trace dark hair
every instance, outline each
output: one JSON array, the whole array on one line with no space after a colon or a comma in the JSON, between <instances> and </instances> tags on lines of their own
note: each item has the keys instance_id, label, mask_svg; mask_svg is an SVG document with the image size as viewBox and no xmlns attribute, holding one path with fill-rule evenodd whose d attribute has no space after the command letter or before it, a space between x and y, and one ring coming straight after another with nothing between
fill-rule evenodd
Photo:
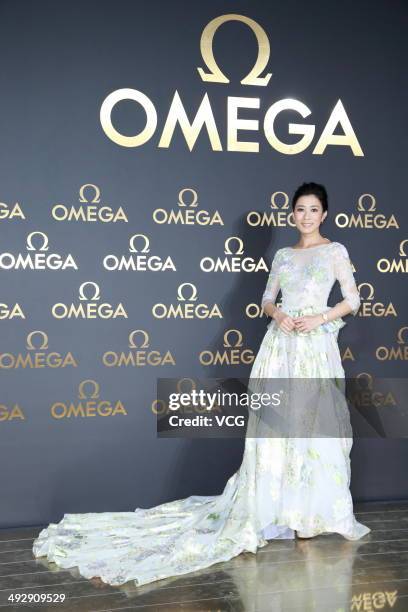
<instances>
[{"instance_id":1,"label":"dark hair","mask_svg":"<svg viewBox=\"0 0 408 612\"><path fill-rule=\"evenodd\" d=\"M323 208L323 212L328 210L328 198L326 189L323 185L312 182L308 183L304 183L296 189L292 199L292 210L294 210L297 201L299 197L306 195L314 195L318 198L321 203Z\"/></svg>"}]
</instances>

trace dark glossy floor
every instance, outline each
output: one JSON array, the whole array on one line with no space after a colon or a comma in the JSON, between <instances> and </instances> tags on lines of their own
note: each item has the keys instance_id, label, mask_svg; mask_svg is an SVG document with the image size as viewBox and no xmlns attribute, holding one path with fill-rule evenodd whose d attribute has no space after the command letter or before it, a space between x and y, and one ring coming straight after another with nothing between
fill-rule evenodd
<instances>
[{"instance_id":1,"label":"dark glossy floor","mask_svg":"<svg viewBox=\"0 0 408 612\"><path fill-rule=\"evenodd\" d=\"M355 504L355 512L357 519L371 527L372 531L360 541L350 542L337 535L320 536L309 540L272 541L255 555L248 553L242 554L228 562L215 565L205 570L139 587L129 583L120 587L112 587L101 584L97 579L91 581L81 578L74 569L60 571L56 565L32 557L31 545L40 528L27 528L0 530L0 612L4 610L32 609L70 611L134 610L161 611L260 611L298 610L304 612L315 610L339 612L350 610L366 611L391 609L408 611L408 502ZM64 603L12 604L8 601L10 594L66 594Z\"/></svg>"}]
</instances>

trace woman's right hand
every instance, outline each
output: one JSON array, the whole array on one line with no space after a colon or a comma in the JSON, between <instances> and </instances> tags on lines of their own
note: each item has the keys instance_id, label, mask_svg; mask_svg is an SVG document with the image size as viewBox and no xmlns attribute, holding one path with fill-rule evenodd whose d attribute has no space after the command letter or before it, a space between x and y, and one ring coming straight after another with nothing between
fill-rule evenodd
<instances>
[{"instance_id":1,"label":"woman's right hand","mask_svg":"<svg viewBox=\"0 0 408 612\"><path fill-rule=\"evenodd\" d=\"M291 332L295 328L295 324L291 316L279 309L277 309L274 314L273 318L277 323L278 327L283 331L287 333Z\"/></svg>"}]
</instances>

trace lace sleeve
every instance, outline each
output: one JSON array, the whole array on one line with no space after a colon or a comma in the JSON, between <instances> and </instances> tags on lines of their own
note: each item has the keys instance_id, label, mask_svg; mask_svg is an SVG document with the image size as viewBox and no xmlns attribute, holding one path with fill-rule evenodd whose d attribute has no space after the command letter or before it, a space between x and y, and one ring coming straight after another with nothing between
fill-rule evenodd
<instances>
[{"instance_id":1,"label":"lace sleeve","mask_svg":"<svg viewBox=\"0 0 408 612\"><path fill-rule=\"evenodd\" d=\"M339 247L336 251L334 257L334 269L335 277L339 282L343 298L347 301L352 309L351 314L356 315L360 307L361 301L357 286L356 285L348 252L345 246L339 243Z\"/></svg>"},{"instance_id":2,"label":"lace sleeve","mask_svg":"<svg viewBox=\"0 0 408 612\"><path fill-rule=\"evenodd\" d=\"M278 254L280 250L278 250L275 255L272 262L270 271L265 290L263 294L261 304L262 308L268 303L275 303L276 298L280 289L278 274Z\"/></svg>"}]
</instances>

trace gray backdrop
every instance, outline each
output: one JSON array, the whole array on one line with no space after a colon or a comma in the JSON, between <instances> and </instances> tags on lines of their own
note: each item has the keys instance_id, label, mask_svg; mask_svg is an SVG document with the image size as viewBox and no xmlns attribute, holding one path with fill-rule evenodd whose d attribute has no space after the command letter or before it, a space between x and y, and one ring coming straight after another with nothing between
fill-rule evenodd
<instances>
[{"instance_id":1,"label":"gray backdrop","mask_svg":"<svg viewBox=\"0 0 408 612\"><path fill-rule=\"evenodd\" d=\"M406 199L402 172L406 154L401 136L408 101L402 78L406 71L404 28L407 12L403 2L306 2L213 2L162 1L0 2L0 174L0 254L27 255L26 240L30 231L43 231L49 239L49 253L72 254L79 270L0 269L1 301L0 435L1 487L0 523L1 527L55 522L68 512L134 510L192 494L219 494L230 475L241 465L243 440L158 440L152 407L158 376L248 376L251 365L203 367L197 357L202 350L223 350L223 335L226 329L239 328L245 347L258 351L268 319L246 316L247 304L260 304L267 273L204 273L198 264L203 256L223 257L225 238L238 235L244 242L246 255L270 261L276 249L297 242L297 232L285 219L276 226L252 227L246 222L249 210L270 211L271 195L279 190L290 196L302 181L324 182L330 195L330 210L322 234L347 246L356 271L357 283L371 283L375 291L368 308L356 318L348 317L339 338L341 352L349 348L354 358L343 360L347 376L365 372L380 376L405 376L405 359L378 359L377 346L398 347L397 331L406 324L406 274L378 272L378 258L397 259L400 241L406 238ZM352 453L352 493L357 500L403 499L408 496L406 473L408 447L404 439L355 441ZM154 104L158 118L157 131L145 145L133 148L119 146L105 135L98 116L102 102L112 91L129 87L143 92ZM200 53L201 32L213 18L232 12L252 18L265 30L272 50L265 71L273 74L267 87L241 85L240 80L251 70L258 52L254 34L243 22L224 23L214 36L214 55L230 83L202 82L196 67L206 68ZM213 152L204 128L191 151L178 126L168 148L157 147L175 90L179 94L191 122L206 93L211 103L223 149ZM263 118L270 104L285 98L300 100L313 111L305 120L292 110L282 113L276 122L276 134L286 143L297 142L300 136L288 133L288 122L316 125L316 134L311 145L299 155L285 155L271 148L262 130ZM100 204L124 209L129 223L56 221L50 213L56 203L79 207L78 190L89 182L101 188ZM56 302L79 304L78 289L84 280L98 283L102 302L123 303L129 318L57 319L50 312ZM128 255L128 240L136 232L149 236L151 255L172 256L178 271L108 271L101 265L106 254ZM78 385L88 378L99 383L99 399L123 403L128 416L51 418L50 407L55 402L78 403ZM105 367L101 358L106 351L128 352L128 333L140 327L149 333L151 350L172 351L176 366ZM157 302L177 304L177 286L183 282L194 282L201 302L220 305L224 319L155 319L151 312ZM199 209L220 212L225 226L158 224L151 218L154 208L177 209L178 194L183 187L197 190ZM259 120L259 132L241 131L239 139L259 142L259 153L227 151L227 96L260 98L260 109L240 109L239 117ZM311 153L338 99L344 106L365 156L355 156L349 147L329 146L322 156ZM27 335L37 329L48 335L48 352L73 353L78 367L7 367L18 354L27 355ZM139 105L124 100L111 113L116 128L131 136L143 128L146 116ZM362 227L340 227L335 218L339 212L364 219ZM399 227L370 227L371 217L394 215ZM358 212L358 197L369 193L375 198L375 212ZM395 317L372 313L373 303L394 304ZM26 318L3 316L17 302ZM26 219L7 214L18 201ZM337 284L328 303L333 305L342 297ZM17 404L25 418L12 417Z\"/></svg>"}]
</instances>

